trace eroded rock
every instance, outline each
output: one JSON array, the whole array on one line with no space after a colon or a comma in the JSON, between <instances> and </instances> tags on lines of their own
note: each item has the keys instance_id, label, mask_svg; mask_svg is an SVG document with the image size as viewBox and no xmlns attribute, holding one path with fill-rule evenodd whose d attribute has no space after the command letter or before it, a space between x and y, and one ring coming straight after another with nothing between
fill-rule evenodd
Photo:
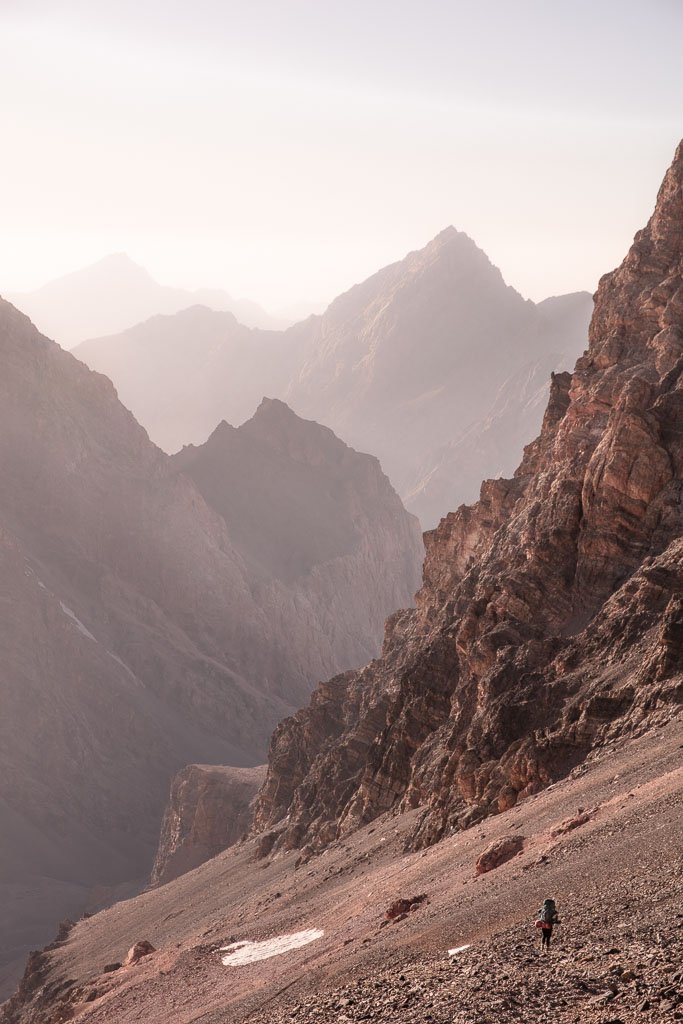
<instances>
[{"instance_id":1,"label":"eroded rock","mask_svg":"<svg viewBox=\"0 0 683 1024\"><path fill-rule=\"evenodd\" d=\"M524 837L517 835L513 835L502 838L491 843L479 857L476 864L476 874L481 875L497 868L511 859L524 849Z\"/></svg>"}]
</instances>

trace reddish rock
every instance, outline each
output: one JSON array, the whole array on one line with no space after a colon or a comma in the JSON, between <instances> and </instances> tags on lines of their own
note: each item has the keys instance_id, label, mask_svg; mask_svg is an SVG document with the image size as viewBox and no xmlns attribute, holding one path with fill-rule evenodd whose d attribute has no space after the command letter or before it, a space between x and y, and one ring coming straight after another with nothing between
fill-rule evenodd
<instances>
[{"instance_id":1,"label":"reddish rock","mask_svg":"<svg viewBox=\"0 0 683 1024\"><path fill-rule=\"evenodd\" d=\"M567 833L587 823L592 818L592 813L588 812L584 812L564 821L558 826L550 831L551 836L554 838Z\"/></svg>"},{"instance_id":2,"label":"reddish rock","mask_svg":"<svg viewBox=\"0 0 683 1024\"><path fill-rule=\"evenodd\" d=\"M136 964L143 958L155 952L156 948L147 940L138 940L128 952L125 961L125 966L130 966Z\"/></svg>"},{"instance_id":3,"label":"reddish rock","mask_svg":"<svg viewBox=\"0 0 683 1024\"><path fill-rule=\"evenodd\" d=\"M159 846L152 874L152 882L157 884L167 882L196 867L239 840L250 826L252 802L265 777L266 765L253 768L190 765L177 774L172 783L170 798L163 820Z\"/></svg>"},{"instance_id":4,"label":"reddish rock","mask_svg":"<svg viewBox=\"0 0 683 1024\"><path fill-rule=\"evenodd\" d=\"M416 610L397 613L388 621L382 657L360 671L339 676L319 687L308 706L278 727L271 743L268 775L256 805L255 828L282 827L275 847L319 849L387 811L423 808L409 845L417 849L529 796L578 765L592 749L619 735L638 732L673 717L683 700L681 597L683 590L683 386L683 143L661 187L653 217L639 234L621 267L602 278L597 292L588 352L578 360L573 374L556 375L540 436L528 447L513 479L484 482L478 504L449 513L426 537L426 558Z\"/></svg>"},{"instance_id":5,"label":"reddish rock","mask_svg":"<svg viewBox=\"0 0 683 1024\"><path fill-rule=\"evenodd\" d=\"M414 910L428 899L427 894L421 894L410 898L400 898L390 905L385 914L386 921L401 919L409 912Z\"/></svg>"},{"instance_id":6,"label":"reddish rock","mask_svg":"<svg viewBox=\"0 0 683 1024\"><path fill-rule=\"evenodd\" d=\"M524 844L524 837L516 835L501 838L491 843L479 857L476 864L476 875L481 875L497 868L511 859L523 850Z\"/></svg>"}]
</instances>

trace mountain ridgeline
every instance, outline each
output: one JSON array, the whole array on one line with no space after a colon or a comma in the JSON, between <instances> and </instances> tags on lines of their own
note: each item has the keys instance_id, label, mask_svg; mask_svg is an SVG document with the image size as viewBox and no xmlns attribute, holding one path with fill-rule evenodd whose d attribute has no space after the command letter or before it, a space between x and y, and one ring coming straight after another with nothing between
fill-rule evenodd
<instances>
[{"instance_id":1,"label":"mountain ridgeline","mask_svg":"<svg viewBox=\"0 0 683 1024\"><path fill-rule=\"evenodd\" d=\"M475 498L482 476L513 472L523 444L531 440L540 427L551 371L570 369L585 347L592 299L584 292L535 303L521 298L468 236L449 227L423 249L382 270L336 299L322 316L313 316L285 331L248 330L231 315L196 305L173 316L157 316L117 335L92 339L78 346L74 354L113 380L121 397L157 443L170 452L205 439L218 421L243 422L264 394L284 399L298 414L326 424L355 448L375 454L405 503L429 527L463 501Z\"/></svg>"},{"instance_id":2,"label":"mountain ridgeline","mask_svg":"<svg viewBox=\"0 0 683 1024\"><path fill-rule=\"evenodd\" d=\"M69 348L91 337L121 331L156 314L173 314L194 304L205 304L216 310L231 312L247 325L264 328L275 328L287 325L270 316L255 303L235 299L222 290L205 288L194 291L161 285L148 272L122 253L114 253L85 268L62 276L33 291L13 294L5 296L32 319L40 331Z\"/></svg>"}]
</instances>

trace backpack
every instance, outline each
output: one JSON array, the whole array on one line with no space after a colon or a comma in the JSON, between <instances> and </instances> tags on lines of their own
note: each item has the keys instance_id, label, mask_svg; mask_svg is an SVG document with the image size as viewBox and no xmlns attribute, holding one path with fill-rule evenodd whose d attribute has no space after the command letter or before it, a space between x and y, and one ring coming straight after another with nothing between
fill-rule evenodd
<instances>
[{"instance_id":1,"label":"backpack","mask_svg":"<svg viewBox=\"0 0 683 1024\"><path fill-rule=\"evenodd\" d=\"M545 900L536 923L536 927L551 928L557 913L556 904L551 900Z\"/></svg>"}]
</instances>

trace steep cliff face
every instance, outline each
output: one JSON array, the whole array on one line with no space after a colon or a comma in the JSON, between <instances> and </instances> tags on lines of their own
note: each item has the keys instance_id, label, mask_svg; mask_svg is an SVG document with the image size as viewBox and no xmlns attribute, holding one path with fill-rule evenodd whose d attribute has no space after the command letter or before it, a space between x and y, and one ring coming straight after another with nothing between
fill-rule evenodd
<instances>
[{"instance_id":1,"label":"steep cliff face","mask_svg":"<svg viewBox=\"0 0 683 1024\"><path fill-rule=\"evenodd\" d=\"M152 873L152 883L163 884L196 867L238 841L249 828L253 801L265 777L265 765L252 768L239 768L203 765L190 765L177 774L172 783L169 802L163 819L159 845Z\"/></svg>"},{"instance_id":2,"label":"steep cliff face","mask_svg":"<svg viewBox=\"0 0 683 1024\"><path fill-rule=\"evenodd\" d=\"M681 650L683 597L683 143L664 181L652 220L638 236L620 268L600 280L590 332L590 347L572 373L555 376L540 436L529 446L513 479L485 482L478 504L451 513L427 536L424 581L416 609L390 618L382 657L358 673L341 675L317 689L310 706L279 726L272 740L268 776L256 806L256 829L272 831L263 846L319 848L389 808L424 808L410 843L419 847L531 794L581 760L591 747L624 730L638 730L669 716L683 697Z\"/></svg>"}]
</instances>

